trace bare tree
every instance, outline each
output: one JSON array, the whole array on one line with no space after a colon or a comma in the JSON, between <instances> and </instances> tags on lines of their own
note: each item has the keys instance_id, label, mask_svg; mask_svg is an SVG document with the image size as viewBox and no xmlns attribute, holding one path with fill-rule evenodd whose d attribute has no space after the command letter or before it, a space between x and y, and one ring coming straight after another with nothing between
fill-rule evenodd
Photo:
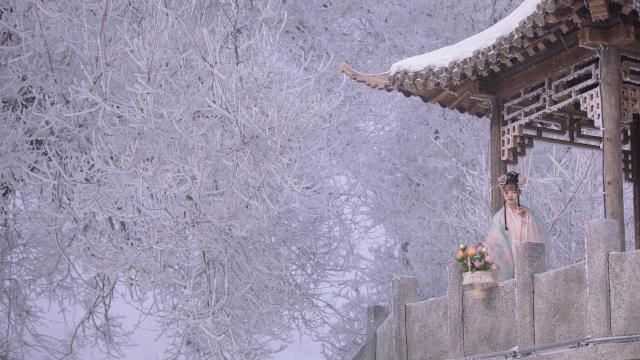
<instances>
[{"instance_id":1,"label":"bare tree","mask_svg":"<svg viewBox=\"0 0 640 360\"><path fill-rule=\"evenodd\" d=\"M111 311L111 304L118 295L139 302L142 311L161 320L167 334L175 339L174 354L207 358L257 359L276 350L269 345L273 339L288 340L295 326L313 325L331 314L321 288L330 273L340 270L351 252L344 193L331 142L337 121L328 115L340 98L317 87L316 78L325 62L317 58L312 64L291 62L279 49L286 17L283 5L266 1L149 1L121 2L108 0L99 2L72 1L62 2L10 1L3 5L1 24L4 38L10 38L2 53L3 83L3 137L0 141L0 178L11 193L3 198L3 310L8 356L23 357L39 335L26 319L36 319L27 312L36 299L53 299L61 306L83 307L85 313L62 348L51 342L42 345L53 348L57 357L72 357L79 346L95 346L114 356L124 356L121 347L128 334Z\"/></svg>"}]
</instances>

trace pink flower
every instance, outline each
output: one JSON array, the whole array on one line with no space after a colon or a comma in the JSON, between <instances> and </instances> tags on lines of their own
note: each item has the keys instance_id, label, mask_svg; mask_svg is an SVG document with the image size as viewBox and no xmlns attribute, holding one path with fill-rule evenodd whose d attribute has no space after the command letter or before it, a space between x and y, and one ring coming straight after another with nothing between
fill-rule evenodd
<instances>
[{"instance_id":1,"label":"pink flower","mask_svg":"<svg viewBox=\"0 0 640 360\"><path fill-rule=\"evenodd\" d=\"M476 261L472 264L477 268L481 267L484 263L483 261Z\"/></svg>"},{"instance_id":2,"label":"pink flower","mask_svg":"<svg viewBox=\"0 0 640 360\"><path fill-rule=\"evenodd\" d=\"M493 270L497 269L497 265L496 264L492 264L491 267L492 271Z\"/></svg>"},{"instance_id":3,"label":"pink flower","mask_svg":"<svg viewBox=\"0 0 640 360\"><path fill-rule=\"evenodd\" d=\"M519 185L524 185L526 183L527 179L526 175L520 174L518 176L518 181Z\"/></svg>"},{"instance_id":4,"label":"pink flower","mask_svg":"<svg viewBox=\"0 0 640 360\"><path fill-rule=\"evenodd\" d=\"M507 180L507 176L505 173L497 178L497 181L499 185L505 185Z\"/></svg>"},{"instance_id":5,"label":"pink flower","mask_svg":"<svg viewBox=\"0 0 640 360\"><path fill-rule=\"evenodd\" d=\"M487 255L484 260L487 262L492 263L493 261L492 257L488 255Z\"/></svg>"}]
</instances>

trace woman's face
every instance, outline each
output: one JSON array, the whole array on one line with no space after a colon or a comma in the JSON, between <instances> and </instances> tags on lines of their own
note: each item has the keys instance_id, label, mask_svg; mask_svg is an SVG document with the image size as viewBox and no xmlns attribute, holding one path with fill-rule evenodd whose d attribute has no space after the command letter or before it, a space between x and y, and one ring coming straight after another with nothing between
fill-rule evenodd
<instances>
[{"instance_id":1,"label":"woman's face","mask_svg":"<svg viewBox=\"0 0 640 360\"><path fill-rule=\"evenodd\" d=\"M502 194L507 205L508 205L512 206L517 204L518 192L515 187L511 186L506 186L502 188Z\"/></svg>"}]
</instances>

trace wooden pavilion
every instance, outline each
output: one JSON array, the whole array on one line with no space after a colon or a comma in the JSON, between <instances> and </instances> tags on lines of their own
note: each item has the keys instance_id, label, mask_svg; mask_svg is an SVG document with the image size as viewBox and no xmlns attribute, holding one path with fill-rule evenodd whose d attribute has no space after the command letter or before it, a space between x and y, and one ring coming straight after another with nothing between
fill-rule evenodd
<instances>
[{"instance_id":1,"label":"wooden pavilion","mask_svg":"<svg viewBox=\"0 0 640 360\"><path fill-rule=\"evenodd\" d=\"M425 102L438 104L449 109L490 119L490 163L492 183L491 208L494 213L502 205L495 182L497 177L506 171L507 164L517 164L519 158L538 140L594 149L603 149L603 183L605 218L619 220L622 234L619 250L624 251L623 181L633 182L635 229L635 248L640 249L640 41L640 0L525 0L514 12L488 29L456 44L395 63L388 72L376 74L362 74L343 63L340 70L353 79L380 90L398 91L407 96L418 96Z\"/></svg>"}]
</instances>

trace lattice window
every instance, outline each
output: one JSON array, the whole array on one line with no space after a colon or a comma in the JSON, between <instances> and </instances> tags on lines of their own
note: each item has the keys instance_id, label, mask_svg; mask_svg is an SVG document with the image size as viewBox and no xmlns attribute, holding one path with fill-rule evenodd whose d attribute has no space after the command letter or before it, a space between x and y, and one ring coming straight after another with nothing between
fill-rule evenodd
<instances>
[{"instance_id":1,"label":"lattice window","mask_svg":"<svg viewBox=\"0 0 640 360\"><path fill-rule=\"evenodd\" d=\"M602 127L602 108L600 86L594 88L579 96L580 108L587 113L587 117L593 120L595 127L601 129Z\"/></svg>"},{"instance_id":2,"label":"lattice window","mask_svg":"<svg viewBox=\"0 0 640 360\"><path fill-rule=\"evenodd\" d=\"M599 84L599 65L597 57L592 57L565 69L560 69L541 82L522 89L504 103L503 114L502 141L502 161L517 162L518 156L523 156L527 147L532 147L534 138L571 145L576 145L596 148L601 137L601 100ZM586 113L586 117L580 115L576 110L577 106Z\"/></svg>"},{"instance_id":3,"label":"lattice window","mask_svg":"<svg viewBox=\"0 0 640 360\"><path fill-rule=\"evenodd\" d=\"M623 175L626 181L632 181L632 161L631 142L635 140L631 138L631 130L629 124L623 124L621 140L622 150L622 161Z\"/></svg>"},{"instance_id":4,"label":"lattice window","mask_svg":"<svg viewBox=\"0 0 640 360\"><path fill-rule=\"evenodd\" d=\"M632 158L631 151L629 150L624 150L623 148L622 153L622 157L623 175L625 180L629 181L633 181L632 178Z\"/></svg>"},{"instance_id":5,"label":"lattice window","mask_svg":"<svg viewBox=\"0 0 640 360\"><path fill-rule=\"evenodd\" d=\"M624 177L626 181L633 181L632 177L632 153L631 151L632 141L640 141L640 140L631 138L631 134L630 125L633 120L635 114L640 114L640 56L630 53L621 53L621 68L622 88L621 101L623 122L622 123L622 162Z\"/></svg>"},{"instance_id":6,"label":"lattice window","mask_svg":"<svg viewBox=\"0 0 640 360\"><path fill-rule=\"evenodd\" d=\"M623 53L621 56L621 66L622 92L621 96L622 100L622 113L623 121L629 123L632 121L634 112L636 114L640 113L640 105L638 98L640 95L640 57L629 53Z\"/></svg>"}]
</instances>

